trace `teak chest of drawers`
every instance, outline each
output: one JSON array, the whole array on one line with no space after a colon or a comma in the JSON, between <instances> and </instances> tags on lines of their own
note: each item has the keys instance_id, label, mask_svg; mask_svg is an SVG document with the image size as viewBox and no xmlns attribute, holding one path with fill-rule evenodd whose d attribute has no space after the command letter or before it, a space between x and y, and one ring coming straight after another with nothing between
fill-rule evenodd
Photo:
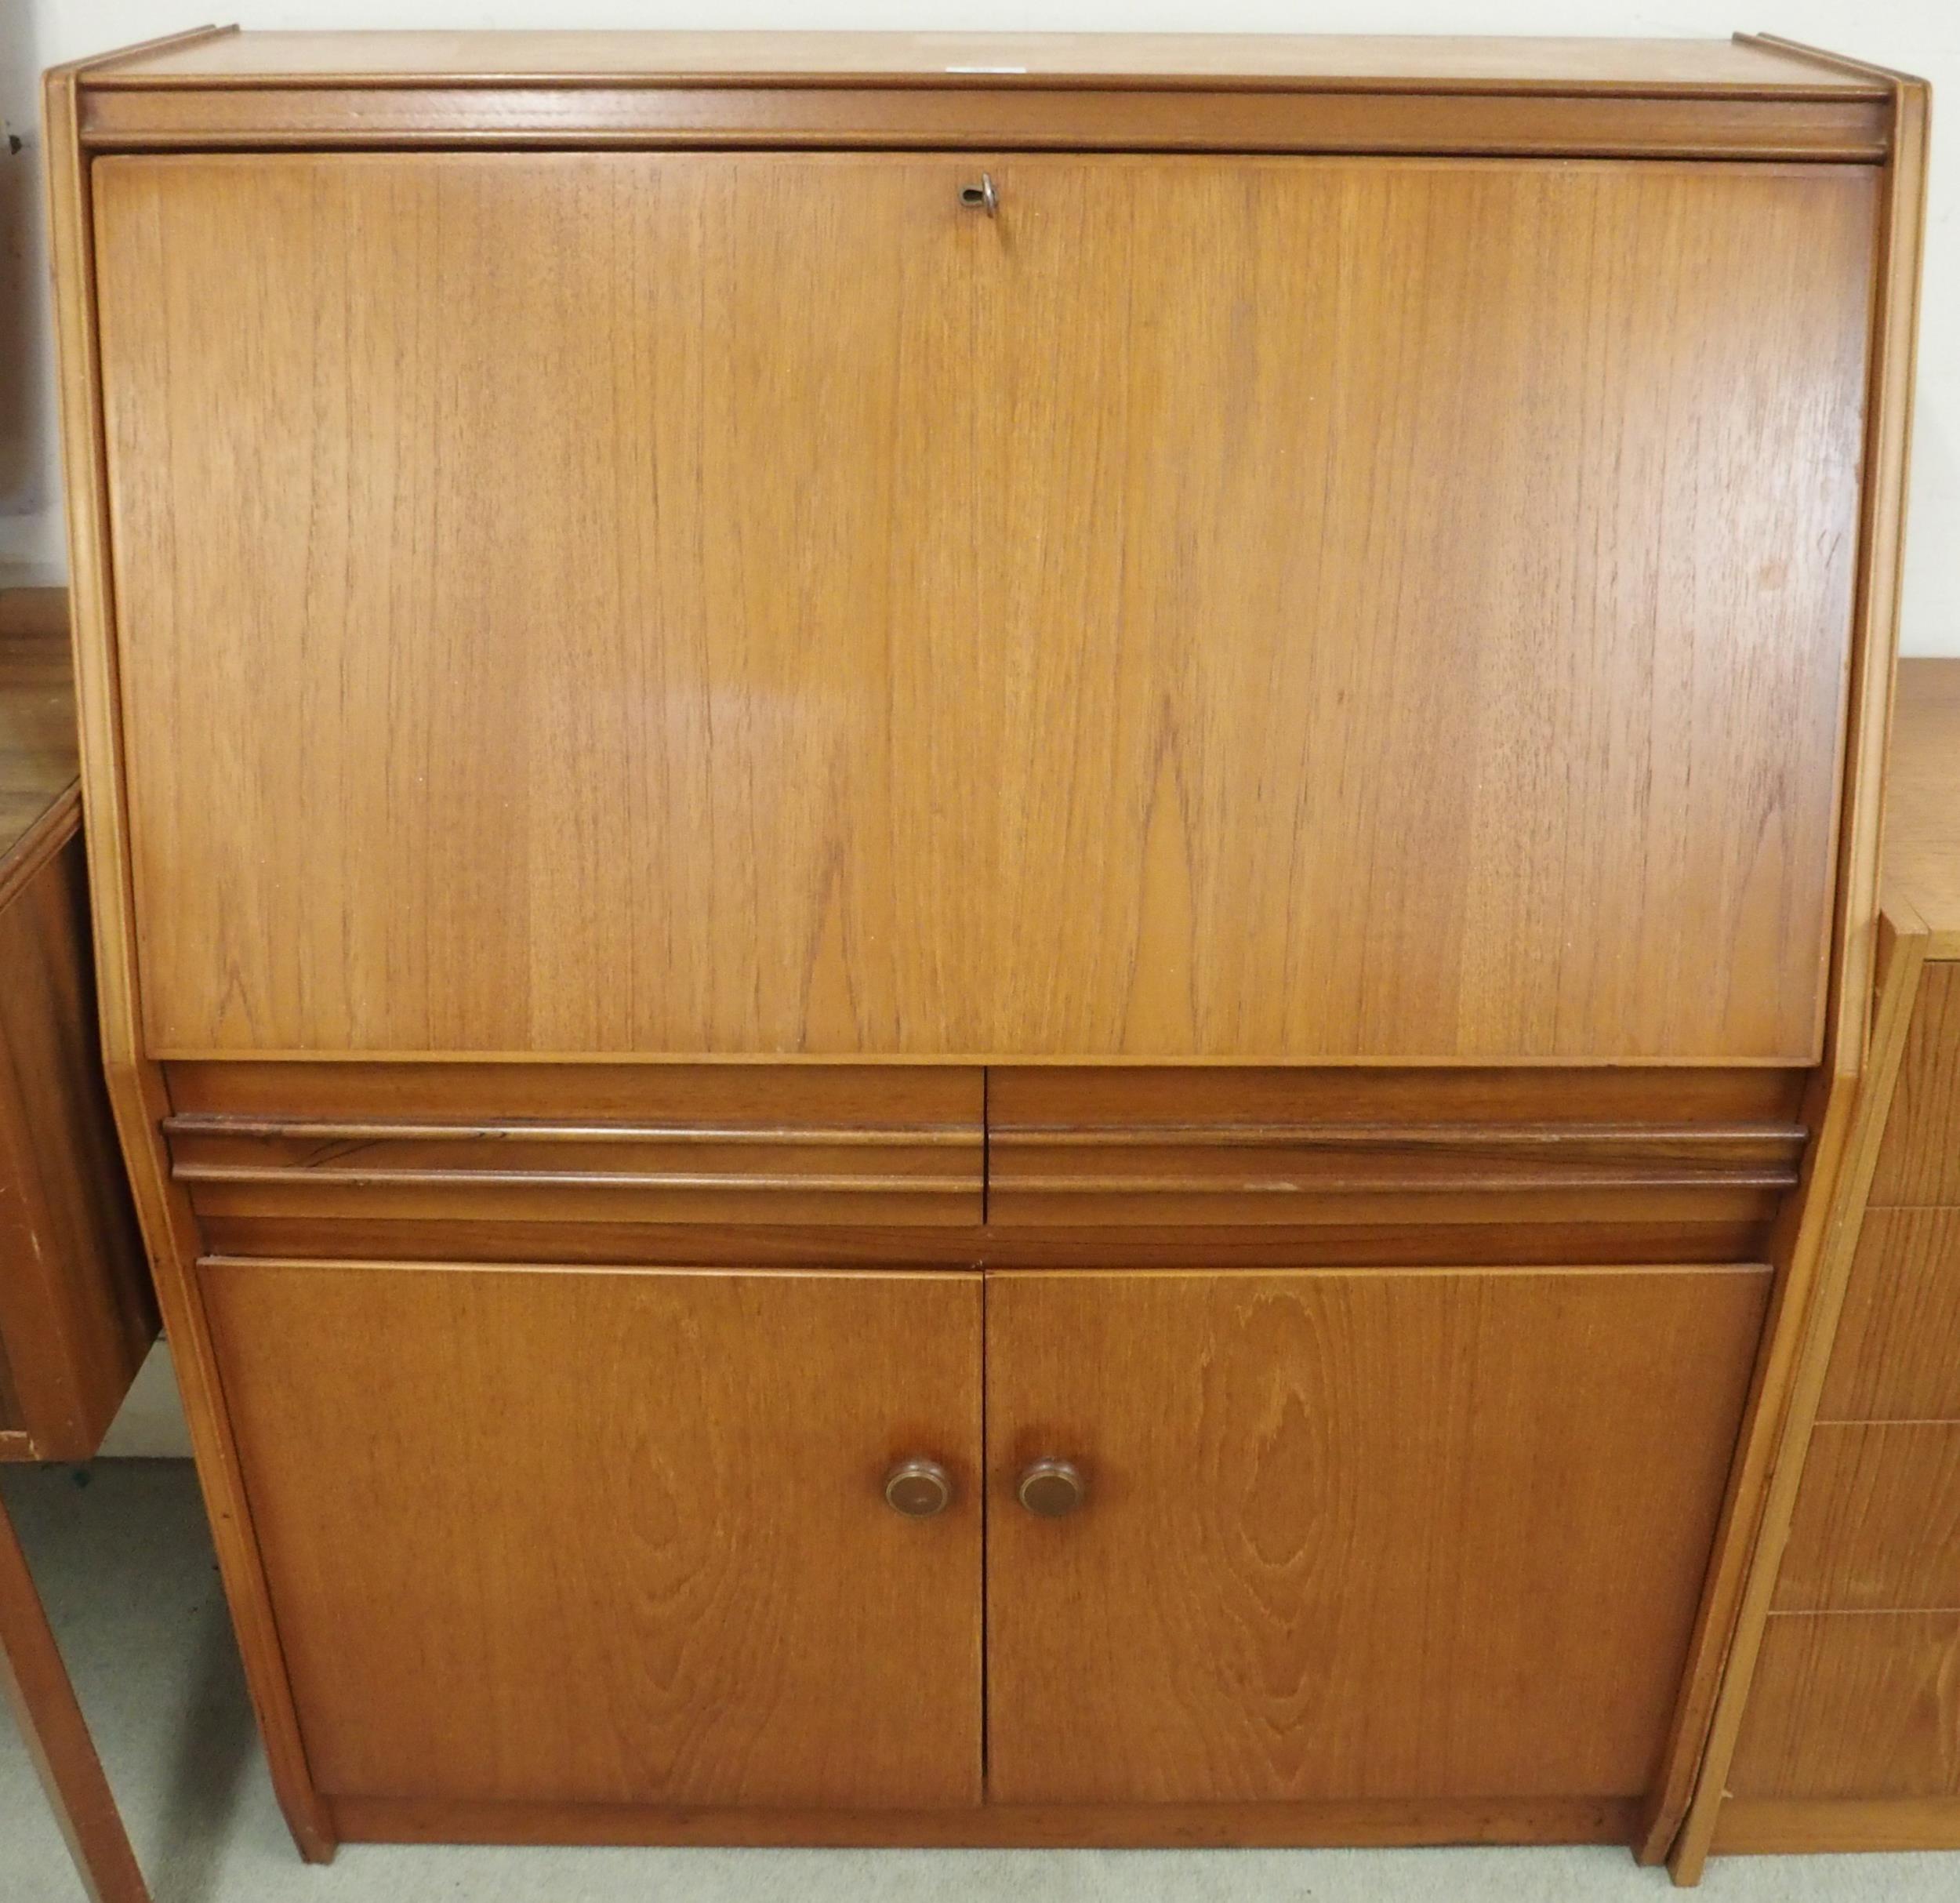
<instances>
[{"instance_id":1,"label":"teak chest of drawers","mask_svg":"<svg viewBox=\"0 0 1960 1903\"><path fill-rule=\"evenodd\" d=\"M1089 1843L1618 1839L1665 1855L1690 1801L1742 1595L1867 1041L1926 107L1915 82L1775 43L201 34L51 76L49 112L87 775L110 1069L278 1790L308 1855L345 1839Z\"/></svg>"},{"instance_id":2,"label":"teak chest of drawers","mask_svg":"<svg viewBox=\"0 0 1960 1903\"><path fill-rule=\"evenodd\" d=\"M1960 1643L1960 660L1902 663L1892 750L1875 1034L1782 1465L1753 1584L1766 1609L1727 1676L1722 1718L1688 1839L1721 1851L1960 1847L1960 1717L1955 1661Z\"/></svg>"}]
</instances>

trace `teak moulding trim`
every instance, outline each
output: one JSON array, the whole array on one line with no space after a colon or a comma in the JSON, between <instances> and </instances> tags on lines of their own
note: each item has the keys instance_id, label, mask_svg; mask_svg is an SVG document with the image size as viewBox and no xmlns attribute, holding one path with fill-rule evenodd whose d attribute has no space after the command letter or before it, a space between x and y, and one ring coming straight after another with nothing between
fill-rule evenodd
<instances>
[{"instance_id":1,"label":"teak moulding trim","mask_svg":"<svg viewBox=\"0 0 1960 1903\"><path fill-rule=\"evenodd\" d=\"M1744 1265L1764 1261L1774 1206L1726 1211L1701 1205L1685 1216L1611 1206L1592 1196L1583 1216L1534 1208L1528 1221L1490 1214L1479 1202L1475 1215L1429 1209L1419 1222L1380 1204L1342 1219L1274 1224L1167 1222L1160 1211L1104 1226L928 1224L884 1219L875 1222L788 1221L750 1206L739 1221L623 1221L616 1206L577 1220L560 1216L543 1229L474 1200L468 1214L389 1217L373 1211L202 1215L202 1235L211 1254L238 1258L431 1262L460 1255L484 1265L532 1258L543 1240L564 1266L946 1269L1101 1268L1118 1260L1134 1271L1391 1268L1450 1269L1476 1267L1497 1258L1519 1268L1585 1266L1606 1273L1628 1266Z\"/></svg>"},{"instance_id":2,"label":"teak moulding trim","mask_svg":"<svg viewBox=\"0 0 1960 1903\"><path fill-rule=\"evenodd\" d=\"M111 56L88 75L103 85L488 84L881 84L903 87L1011 82L1026 86L1111 84L1146 89L1269 85L1334 90L1386 88L1420 92L1576 92L1592 95L1829 96L1876 91L1864 68L1759 37L1620 39L1595 37L1192 33L692 31L249 33L230 28Z\"/></svg>"},{"instance_id":3,"label":"teak moulding trim","mask_svg":"<svg viewBox=\"0 0 1960 1903\"><path fill-rule=\"evenodd\" d=\"M1630 1799L1550 1798L1176 1805L985 1806L942 1811L655 1808L633 1806L430 1801L379 1796L336 1795L328 1801L338 1828L351 1839L381 1842L553 1844L1190 1848L1193 1847L1405 1846L1474 1843L1617 1843L1626 1841L1636 1808Z\"/></svg>"},{"instance_id":4,"label":"teak moulding trim","mask_svg":"<svg viewBox=\"0 0 1960 1903\"><path fill-rule=\"evenodd\" d=\"M1799 1077L1769 1071L1494 1073L1003 1070L985 1100L977 1071L794 1066L580 1068L438 1065L284 1066L246 1062L171 1067L169 1081L180 1107L162 1122L172 1169L203 1223L416 1224L493 1217L518 1237L528 1225L822 1224L828 1231L878 1221L952 1229L932 1255L988 1262L1025 1247L1014 1232L1179 1226L1200 1261L1238 1226L1311 1230L1380 1225L1441 1233L1451 1226L1529 1227L1541 1244L1567 1226L1683 1224L1704 1238L1723 1224L1740 1240L1714 1254L1752 1256L1782 1194L1795 1184L1806 1132L1798 1115Z\"/></svg>"},{"instance_id":5,"label":"teak moulding trim","mask_svg":"<svg viewBox=\"0 0 1960 1903\"><path fill-rule=\"evenodd\" d=\"M1889 116L1884 102L1857 97L1627 97L1573 95L1083 87L880 86L728 84L716 85L225 87L84 91L81 136L87 148L101 152L236 147L445 147L699 145L1416 154L1504 156L1666 157L1876 163L1886 157Z\"/></svg>"}]
</instances>

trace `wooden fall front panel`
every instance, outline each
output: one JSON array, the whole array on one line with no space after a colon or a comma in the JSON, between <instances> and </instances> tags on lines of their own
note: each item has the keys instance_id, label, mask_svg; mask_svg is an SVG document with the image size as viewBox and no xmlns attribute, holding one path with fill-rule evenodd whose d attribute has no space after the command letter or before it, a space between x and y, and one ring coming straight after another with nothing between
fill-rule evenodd
<instances>
[{"instance_id":1,"label":"wooden fall front panel","mask_svg":"<svg viewBox=\"0 0 1960 1903\"><path fill-rule=\"evenodd\" d=\"M1889 76L1779 47L1214 41L942 41L192 38L50 81L75 562L110 1067L281 1804L309 1856L347 1836L588 1841L1248 1842L1620 1839L1664 1855L1688 1804L1735 1632L1864 1052L1918 172L1919 93Z\"/></svg>"},{"instance_id":2,"label":"wooden fall front panel","mask_svg":"<svg viewBox=\"0 0 1960 1903\"><path fill-rule=\"evenodd\" d=\"M1875 181L1868 168L989 155L999 216L961 205L973 163L949 156L567 154L107 158L93 168L103 380L147 1040L157 1052L443 1051L1814 1062L1820 1048L1857 514Z\"/></svg>"}]
</instances>

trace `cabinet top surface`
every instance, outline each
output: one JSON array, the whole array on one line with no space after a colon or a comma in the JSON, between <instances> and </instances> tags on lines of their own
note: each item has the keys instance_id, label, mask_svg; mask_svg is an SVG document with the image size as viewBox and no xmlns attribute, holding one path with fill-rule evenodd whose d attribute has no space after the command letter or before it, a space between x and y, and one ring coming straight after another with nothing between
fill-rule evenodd
<instances>
[{"instance_id":1,"label":"cabinet top surface","mask_svg":"<svg viewBox=\"0 0 1960 1903\"><path fill-rule=\"evenodd\" d=\"M619 31L296 32L227 31L135 50L88 71L84 82L93 87L494 83L527 79L547 83L882 83L893 85L1074 83L1092 78L1140 86L1198 85L1436 90L1878 95L1886 89L1878 78L1774 46L1717 39L1214 35L1056 34L998 36L949 34Z\"/></svg>"},{"instance_id":2,"label":"cabinet top surface","mask_svg":"<svg viewBox=\"0 0 1960 1903\"><path fill-rule=\"evenodd\" d=\"M1916 659L1900 662L1890 760L1885 848L1885 904L1900 928L1923 929L1936 939L1933 955L1960 957L1960 659Z\"/></svg>"}]
</instances>

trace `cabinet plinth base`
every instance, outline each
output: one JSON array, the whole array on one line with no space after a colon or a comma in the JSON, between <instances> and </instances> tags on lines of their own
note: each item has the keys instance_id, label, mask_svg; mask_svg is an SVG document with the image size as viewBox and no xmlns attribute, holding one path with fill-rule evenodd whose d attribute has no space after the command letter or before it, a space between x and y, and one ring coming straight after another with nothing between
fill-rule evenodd
<instances>
[{"instance_id":1,"label":"cabinet plinth base","mask_svg":"<svg viewBox=\"0 0 1960 1903\"><path fill-rule=\"evenodd\" d=\"M1059 1807L994 1806L933 1811L706 1808L342 1797L329 1800L342 1842L463 1843L515 1845L1169 1848L1390 1847L1458 1844L1628 1843L1634 1832L1638 1804L1632 1799L1378 1800L1200 1805Z\"/></svg>"}]
</instances>

